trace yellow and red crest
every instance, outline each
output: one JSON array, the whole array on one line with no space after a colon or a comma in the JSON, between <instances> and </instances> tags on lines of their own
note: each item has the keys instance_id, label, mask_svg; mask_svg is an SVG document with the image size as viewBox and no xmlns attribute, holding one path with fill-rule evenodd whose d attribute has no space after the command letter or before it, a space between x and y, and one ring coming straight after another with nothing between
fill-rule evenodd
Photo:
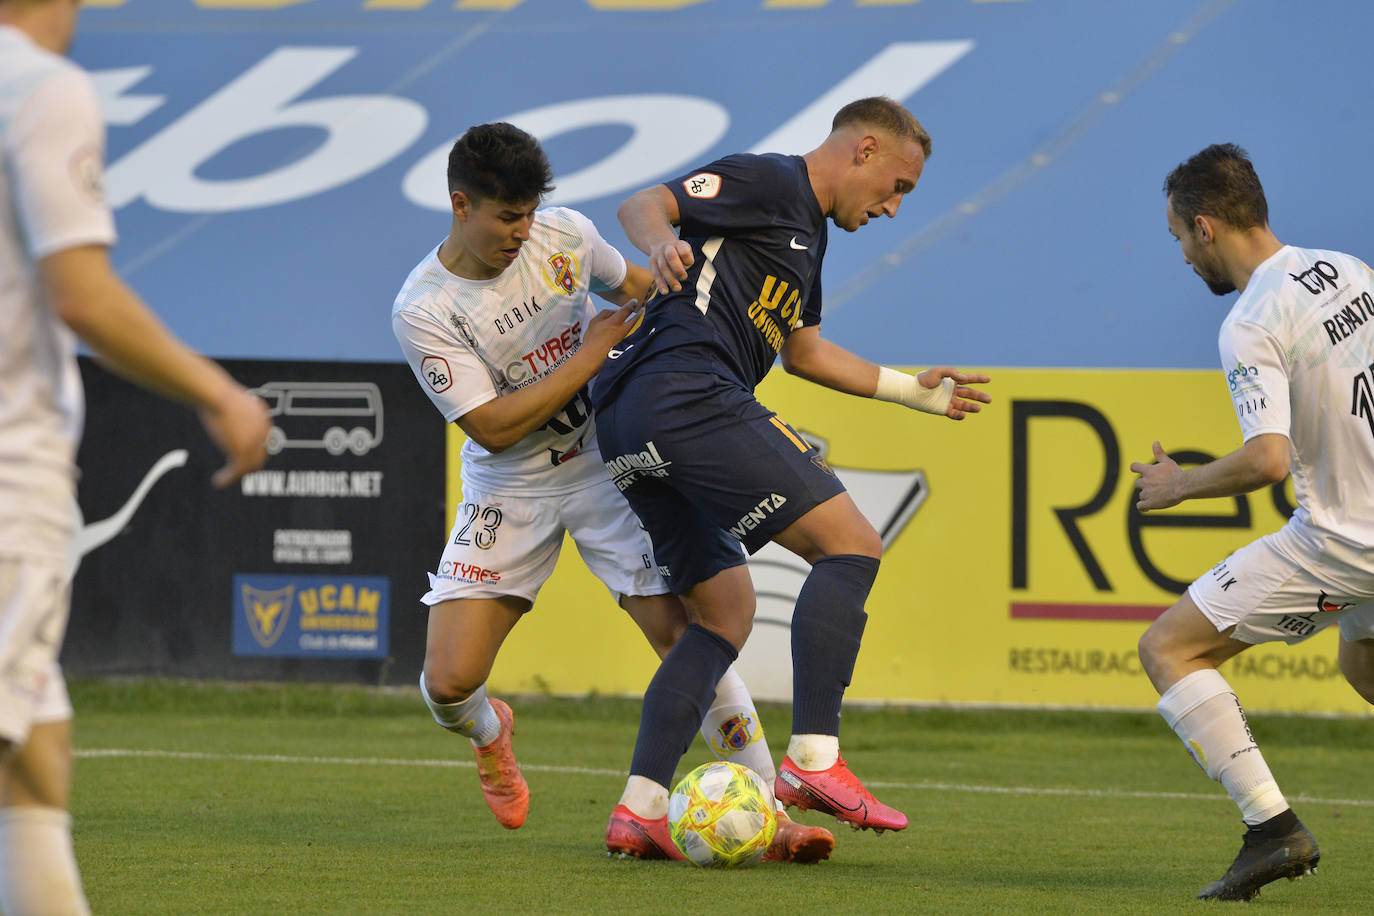
<instances>
[{"instance_id":1,"label":"yellow and red crest","mask_svg":"<svg viewBox=\"0 0 1374 916\"><path fill-rule=\"evenodd\" d=\"M551 289L566 295L571 295L576 291L578 284L578 273L579 267L577 259L571 252L559 251L550 256L547 260L543 270L544 279Z\"/></svg>"}]
</instances>

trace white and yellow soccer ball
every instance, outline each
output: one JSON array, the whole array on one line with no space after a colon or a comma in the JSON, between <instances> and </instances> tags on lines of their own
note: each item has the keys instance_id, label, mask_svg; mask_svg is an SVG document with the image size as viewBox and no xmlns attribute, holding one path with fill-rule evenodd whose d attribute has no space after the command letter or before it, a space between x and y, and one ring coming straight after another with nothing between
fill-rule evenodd
<instances>
[{"instance_id":1,"label":"white and yellow soccer ball","mask_svg":"<svg viewBox=\"0 0 1374 916\"><path fill-rule=\"evenodd\" d=\"M696 866L734 867L759 861L774 837L777 825L773 792L754 771L739 764L719 761L699 766L684 777L673 790L669 800L668 819L671 838L680 851Z\"/></svg>"}]
</instances>

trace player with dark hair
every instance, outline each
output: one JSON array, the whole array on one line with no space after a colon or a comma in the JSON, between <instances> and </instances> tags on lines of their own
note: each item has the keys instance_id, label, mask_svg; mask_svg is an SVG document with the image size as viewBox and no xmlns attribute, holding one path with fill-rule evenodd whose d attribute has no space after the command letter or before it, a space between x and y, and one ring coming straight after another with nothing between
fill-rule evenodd
<instances>
[{"instance_id":1,"label":"player with dark hair","mask_svg":"<svg viewBox=\"0 0 1374 916\"><path fill-rule=\"evenodd\" d=\"M1306 875L1319 861L1318 845L1283 796L1249 730L1242 707L1217 667L1253 644L1275 641L1296 644L1333 623L1340 627L1339 663L1344 676L1362 697L1374 704L1374 411L1374 275L1362 261L1343 253L1283 245L1270 230L1264 190L1246 153L1234 144L1210 146L1172 170L1165 182L1167 224L1186 261L1217 296L1241 291L1220 329L1219 349L1229 391L1241 425L1243 445L1204 466L1181 468L1156 440L1152 462L1133 462L1140 512L1168 508L1188 499L1235 496L1280 482L1292 471L1297 510L1284 527L1238 550L1192 583L1187 592L1149 627L1138 645L1143 667L1161 696L1158 709L1208 776L1220 782L1239 807L1246 829L1241 850L1223 877L1204 888L1198 897L1249 900L1269 881Z\"/></svg>"},{"instance_id":2,"label":"player with dark hair","mask_svg":"<svg viewBox=\"0 0 1374 916\"><path fill-rule=\"evenodd\" d=\"M608 826L608 846L666 833L667 786L710 701L711 685L729 668L750 632L756 603L745 554L773 540L813 564L792 615L793 732L774 792L786 804L823 811L856 827L900 830L908 824L904 814L877 801L849 770L838 748L840 706L851 677L866 619L864 604L879 567L881 539L816 450L755 398L753 391L781 353L784 369L821 385L861 397L875 397L958 420L991 400L970 386L989 379L943 366L911 375L875 364L820 338L821 268L827 242L826 218L850 232L880 215L895 217L903 197L914 189L930 151L930 136L905 107L890 99L869 97L841 108L824 143L804 156L733 155L633 195L618 212L629 239L648 255L657 291L637 329L613 350L593 385L603 458L646 528L674 592L683 597L693 621L661 665L647 690L629 780Z\"/></svg>"},{"instance_id":3,"label":"player with dark hair","mask_svg":"<svg viewBox=\"0 0 1374 916\"><path fill-rule=\"evenodd\" d=\"M485 684L500 648L554 569L565 532L572 537L585 562L642 630L659 656L665 655L686 626L685 611L660 576L647 538L600 461L586 384L639 316L638 298L651 287L648 271L625 260L580 212L562 208L538 209L541 197L551 190L552 170L536 139L507 123L471 127L452 147L448 169L452 216L448 235L411 273L393 304L392 326L419 382L448 422L456 422L467 436L462 453L463 498L425 603L430 606L421 693L439 725L472 740L485 800L501 825L517 829L527 818L530 792L513 753L514 714L502 700L488 697ZM752 699L733 667L713 680L714 702L701 730L714 752L771 778L775 772ZM827 856L834 841L828 831L784 820L767 857L807 863ZM588 295L593 292L620 307L598 313Z\"/></svg>"},{"instance_id":4,"label":"player with dark hair","mask_svg":"<svg viewBox=\"0 0 1374 916\"><path fill-rule=\"evenodd\" d=\"M196 407L208 435L227 455L227 464L212 478L215 486L225 486L264 463L269 422L265 405L219 367L179 342L113 270L107 249L115 242L114 220L102 192L104 128L91 78L64 57L77 22L78 0L0 0L0 316L0 647L0 910L11 915L88 913L73 850L69 812L72 709L57 659L68 620L80 514L76 499L76 453L84 416L84 398L75 352L78 337L110 367L133 382Z\"/></svg>"},{"instance_id":5,"label":"player with dark hair","mask_svg":"<svg viewBox=\"0 0 1374 916\"><path fill-rule=\"evenodd\" d=\"M543 150L529 134L508 123L496 122L469 129L455 142L450 151L447 167L447 181L450 194L461 191L469 199L505 201L525 201L542 198L554 189L552 168Z\"/></svg>"}]
</instances>

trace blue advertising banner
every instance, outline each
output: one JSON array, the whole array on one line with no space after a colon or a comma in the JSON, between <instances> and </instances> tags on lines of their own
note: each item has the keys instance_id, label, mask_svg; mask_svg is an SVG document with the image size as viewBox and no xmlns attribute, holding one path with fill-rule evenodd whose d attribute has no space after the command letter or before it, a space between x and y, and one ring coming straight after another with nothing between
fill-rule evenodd
<instances>
[{"instance_id":1,"label":"blue advertising banner","mask_svg":"<svg viewBox=\"0 0 1374 916\"><path fill-rule=\"evenodd\" d=\"M880 93L904 100L934 136L933 156L896 219L876 219L857 233L832 232L824 269L826 337L868 358L888 364L1144 368L1213 368L1216 327L1225 311L1189 270L1166 229L1162 180L1175 164L1210 143L1232 141L1250 149L1268 194L1272 222L1281 240L1369 256L1367 224L1374 194L1364 176L1370 137L1367 96L1374 72L1367 46L1374 5L1342 0L1155 0L1151 2L910 0L98 0L84 8L72 56L93 73L109 127L106 187L120 233L114 263L186 340L217 357L384 361L400 358L389 327L390 302L412 267L444 236L451 220L444 161L452 141L473 123L509 120L541 138L554 165L556 189L546 202L580 209L627 257L644 261L622 233L615 210L627 195L735 151L802 153L819 143L843 102Z\"/></svg>"},{"instance_id":2,"label":"blue advertising banner","mask_svg":"<svg viewBox=\"0 0 1374 916\"><path fill-rule=\"evenodd\" d=\"M377 576L307 576L240 574L233 579L233 650L234 655L329 658L384 658L389 649L389 579Z\"/></svg>"}]
</instances>

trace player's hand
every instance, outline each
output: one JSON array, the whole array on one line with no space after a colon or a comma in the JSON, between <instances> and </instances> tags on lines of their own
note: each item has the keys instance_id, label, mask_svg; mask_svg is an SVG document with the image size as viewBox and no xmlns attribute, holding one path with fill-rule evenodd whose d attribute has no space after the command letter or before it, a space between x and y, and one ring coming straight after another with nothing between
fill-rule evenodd
<instances>
[{"instance_id":1,"label":"player's hand","mask_svg":"<svg viewBox=\"0 0 1374 916\"><path fill-rule=\"evenodd\" d=\"M266 406L262 400L236 383L218 403L202 408L199 412L201 421L208 435L226 455L227 463L212 476L212 484L218 488L226 487L263 465L267 458L266 441L271 425Z\"/></svg>"},{"instance_id":2,"label":"player's hand","mask_svg":"<svg viewBox=\"0 0 1374 916\"><path fill-rule=\"evenodd\" d=\"M1136 481L1135 486L1140 491L1136 506L1139 511L1168 508L1182 501L1175 493L1178 476L1181 472L1179 465L1167 455L1159 441L1154 441L1153 446L1154 463L1134 462L1130 465L1130 470L1140 475L1140 479Z\"/></svg>"},{"instance_id":3,"label":"player's hand","mask_svg":"<svg viewBox=\"0 0 1374 916\"><path fill-rule=\"evenodd\" d=\"M602 358L617 344L636 328L644 312L638 299L631 299L619 308L602 310L590 319L583 337L582 346Z\"/></svg>"},{"instance_id":4,"label":"player's hand","mask_svg":"<svg viewBox=\"0 0 1374 916\"><path fill-rule=\"evenodd\" d=\"M649 267L654 283L661 295L681 290L681 282L687 280L688 270L694 263L691 245L679 238L661 245L650 253Z\"/></svg>"},{"instance_id":5,"label":"player's hand","mask_svg":"<svg viewBox=\"0 0 1374 916\"><path fill-rule=\"evenodd\" d=\"M981 404L990 404L992 399L989 394L968 385L990 383L990 376L985 374L965 373L951 367L934 367L916 374L916 380L923 388L930 389L939 388L945 378L952 380L955 386L951 398L944 415L952 420L962 420L966 415L981 412Z\"/></svg>"}]
</instances>

